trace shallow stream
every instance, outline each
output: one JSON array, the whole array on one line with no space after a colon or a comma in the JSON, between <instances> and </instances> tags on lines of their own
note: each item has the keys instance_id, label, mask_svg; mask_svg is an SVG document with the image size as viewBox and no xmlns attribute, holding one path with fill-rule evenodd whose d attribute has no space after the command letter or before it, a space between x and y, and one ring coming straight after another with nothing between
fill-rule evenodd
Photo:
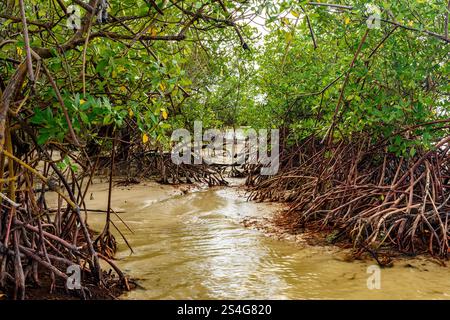
<instances>
[{"instance_id":1,"label":"shallow stream","mask_svg":"<svg viewBox=\"0 0 450 320\"><path fill-rule=\"evenodd\" d=\"M292 241L278 240L258 230L246 228L241 222L246 218L259 218L271 216L275 211L280 209L279 205L248 202L240 190L232 187L200 190L194 192L150 182L127 187L116 187L113 192L113 209L121 211L120 216L134 232L128 231L117 217L113 217L114 222L123 231L134 250L132 255L119 235L115 234L119 244L116 263L128 274L139 281L139 288L123 295L124 299L423 299L450 299L450 268L441 266L427 258L420 258L395 261L394 267L381 270L380 289L368 289L367 280L371 274L367 273L367 269L374 261L345 261L343 251L334 247L314 247ZM91 198L86 202L89 208L105 208L107 193L107 183L93 184ZM106 215L101 213L91 213L89 217L89 224L96 229L101 230Z\"/></svg>"}]
</instances>

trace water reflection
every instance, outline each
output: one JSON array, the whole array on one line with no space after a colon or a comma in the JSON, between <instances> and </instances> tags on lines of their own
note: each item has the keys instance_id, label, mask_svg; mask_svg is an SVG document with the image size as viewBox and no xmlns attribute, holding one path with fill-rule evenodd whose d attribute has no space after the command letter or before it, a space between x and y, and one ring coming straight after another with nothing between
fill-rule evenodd
<instances>
[{"instance_id":1,"label":"water reflection","mask_svg":"<svg viewBox=\"0 0 450 320\"><path fill-rule=\"evenodd\" d=\"M223 189L215 189L170 197L164 200L152 198L151 190L143 190L136 192L125 190L115 192L127 192L126 196L121 193L117 199L128 199L119 205L127 212L120 214L135 233L124 232L136 253L132 255L124 244L120 243L118 255L120 267L133 277L139 279L140 288L124 295L127 299L342 299L416 299L425 298L450 299L450 270L423 259L417 259L406 262L399 261L394 268L382 269L382 290L369 290L366 285L368 267L372 262L355 261L350 263L338 259L339 252L331 248L305 247L267 237L259 231L245 228L239 223L244 217L271 213L274 207L264 204L249 203L237 195L235 189ZM100 228L104 220L104 215L90 215L90 225Z\"/></svg>"}]
</instances>

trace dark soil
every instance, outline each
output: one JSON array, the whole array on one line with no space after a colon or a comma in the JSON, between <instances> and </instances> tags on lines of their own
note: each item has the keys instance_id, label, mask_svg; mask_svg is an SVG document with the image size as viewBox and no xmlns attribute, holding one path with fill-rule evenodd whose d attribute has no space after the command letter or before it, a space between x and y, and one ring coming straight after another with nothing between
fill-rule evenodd
<instances>
[{"instance_id":1,"label":"dark soil","mask_svg":"<svg viewBox=\"0 0 450 320\"><path fill-rule=\"evenodd\" d=\"M88 279L83 281L83 284L86 289L85 292L86 296L84 298L80 290L70 290L66 289L65 282L57 278L55 289L50 293L51 279L49 274L40 275L40 281L39 285L35 284L29 285L26 286L26 290L25 299L28 300L106 300L116 300L126 289L122 287L117 278L113 278L106 273L103 273L107 283L107 286L99 286L92 282L94 281ZM0 300L5 299L9 300L14 298L14 287L7 287L5 291L0 291ZM134 288L133 283L129 283L131 287Z\"/></svg>"}]
</instances>

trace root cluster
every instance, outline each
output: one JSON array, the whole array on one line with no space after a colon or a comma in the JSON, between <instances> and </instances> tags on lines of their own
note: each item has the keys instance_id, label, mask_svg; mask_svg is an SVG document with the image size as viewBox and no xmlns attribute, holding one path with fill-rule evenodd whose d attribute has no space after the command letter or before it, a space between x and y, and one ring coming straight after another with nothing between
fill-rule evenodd
<instances>
[{"instance_id":1,"label":"root cluster","mask_svg":"<svg viewBox=\"0 0 450 320\"><path fill-rule=\"evenodd\" d=\"M255 175L249 177L246 182L250 187L250 199L261 201L281 201L289 204L289 209L277 219L293 230L307 227L313 230L337 230L334 240L350 239L355 246L373 251L394 248L403 253L414 254L425 252L446 259L450 252L449 246L450 234L449 224L450 210L450 136L436 143L432 150L418 150L414 156L408 158L400 157L388 152L386 147L381 144L375 145L369 143L369 139L362 138L329 146L324 145L312 136L301 145L281 155L281 170L278 175L268 178Z\"/></svg>"},{"instance_id":2,"label":"root cluster","mask_svg":"<svg viewBox=\"0 0 450 320\"><path fill-rule=\"evenodd\" d=\"M166 152L153 151L132 155L131 159L119 160L116 166L119 174L125 173L129 176L128 180L130 181L156 177L161 183L170 184L189 184L196 183L205 184L209 186L219 186L228 184L225 178L223 166L213 164L209 165L204 163L200 164L176 164L172 161L170 153ZM101 165L104 167L109 166L106 162Z\"/></svg>"},{"instance_id":3,"label":"root cluster","mask_svg":"<svg viewBox=\"0 0 450 320\"><path fill-rule=\"evenodd\" d=\"M72 293L82 298L90 298L90 292L86 284L93 284L104 288L111 287L113 277L103 272L100 267L100 259L105 260L118 273L117 285L128 287L128 281L112 261L97 251L92 239L92 233L86 225L84 200L90 181L78 178L71 167L59 169L52 160L52 155L42 148L36 147L26 154L17 157L12 154L12 149L3 151L0 160L1 199L0 216L0 289L11 294L8 298L25 299L27 288L39 286L48 282L46 277L51 277L49 292L53 292L58 285L65 289L66 282L71 280L69 269L79 268L81 277L80 287L74 287ZM56 192L58 199L57 208L50 208L46 199L46 192ZM19 159L24 158L26 162Z\"/></svg>"}]
</instances>

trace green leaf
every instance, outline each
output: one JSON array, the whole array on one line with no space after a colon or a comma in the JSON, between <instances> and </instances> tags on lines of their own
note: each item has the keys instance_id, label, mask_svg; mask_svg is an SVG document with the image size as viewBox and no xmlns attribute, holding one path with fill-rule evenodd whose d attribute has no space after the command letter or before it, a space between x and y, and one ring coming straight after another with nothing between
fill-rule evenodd
<instances>
[{"instance_id":1,"label":"green leaf","mask_svg":"<svg viewBox=\"0 0 450 320\"><path fill-rule=\"evenodd\" d=\"M81 120L84 122L82 123L88 124L89 122L89 118L85 113L81 112L80 114Z\"/></svg>"},{"instance_id":2,"label":"green leaf","mask_svg":"<svg viewBox=\"0 0 450 320\"><path fill-rule=\"evenodd\" d=\"M44 145L47 141L49 137L49 134L40 134L37 139L37 143L40 145Z\"/></svg>"}]
</instances>

